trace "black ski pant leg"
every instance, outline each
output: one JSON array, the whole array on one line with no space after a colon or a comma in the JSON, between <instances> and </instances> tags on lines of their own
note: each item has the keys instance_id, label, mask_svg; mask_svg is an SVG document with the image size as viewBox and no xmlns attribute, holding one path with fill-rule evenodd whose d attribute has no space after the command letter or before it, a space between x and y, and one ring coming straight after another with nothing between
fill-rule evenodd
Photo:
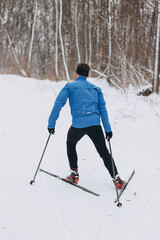
<instances>
[{"instance_id":1,"label":"black ski pant leg","mask_svg":"<svg viewBox=\"0 0 160 240\"><path fill-rule=\"evenodd\" d=\"M76 168L78 168L78 162L77 164L78 159L76 150L76 146L79 140L85 135L83 131L83 129L78 129L71 126L68 132L67 137L67 152L69 163L71 169Z\"/></svg>"},{"instance_id":2,"label":"black ski pant leg","mask_svg":"<svg viewBox=\"0 0 160 240\"><path fill-rule=\"evenodd\" d=\"M100 156L103 160L105 166L108 170L112 178L114 177L113 171L112 164L111 156L108 150L106 145L106 141L102 130L101 126L94 126L94 131L92 131L86 134L90 137L90 138L94 144ZM115 171L116 176L118 173L117 168L116 168L114 160L113 160Z\"/></svg>"}]
</instances>

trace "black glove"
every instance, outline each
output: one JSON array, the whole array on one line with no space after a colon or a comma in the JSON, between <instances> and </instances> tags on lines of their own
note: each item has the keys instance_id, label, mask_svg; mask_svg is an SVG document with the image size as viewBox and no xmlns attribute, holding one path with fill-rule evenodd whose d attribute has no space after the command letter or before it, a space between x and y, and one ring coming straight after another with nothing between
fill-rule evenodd
<instances>
[{"instance_id":1,"label":"black glove","mask_svg":"<svg viewBox=\"0 0 160 240\"><path fill-rule=\"evenodd\" d=\"M112 138L113 134L112 132L106 132L106 138L108 141Z\"/></svg>"},{"instance_id":2,"label":"black glove","mask_svg":"<svg viewBox=\"0 0 160 240\"><path fill-rule=\"evenodd\" d=\"M50 134L54 134L55 132L55 128L54 128L49 129L48 127L48 130Z\"/></svg>"}]
</instances>

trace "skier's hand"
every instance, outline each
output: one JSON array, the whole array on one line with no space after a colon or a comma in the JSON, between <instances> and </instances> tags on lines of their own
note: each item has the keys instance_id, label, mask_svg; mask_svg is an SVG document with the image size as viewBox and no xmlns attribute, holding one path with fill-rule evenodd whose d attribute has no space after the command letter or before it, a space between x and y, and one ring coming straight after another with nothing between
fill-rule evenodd
<instances>
[{"instance_id":1,"label":"skier's hand","mask_svg":"<svg viewBox=\"0 0 160 240\"><path fill-rule=\"evenodd\" d=\"M106 132L106 138L108 141L112 138L113 134L112 132Z\"/></svg>"},{"instance_id":2,"label":"skier's hand","mask_svg":"<svg viewBox=\"0 0 160 240\"><path fill-rule=\"evenodd\" d=\"M54 134L55 132L55 128L50 128L52 129L48 128L48 130L50 134Z\"/></svg>"}]
</instances>

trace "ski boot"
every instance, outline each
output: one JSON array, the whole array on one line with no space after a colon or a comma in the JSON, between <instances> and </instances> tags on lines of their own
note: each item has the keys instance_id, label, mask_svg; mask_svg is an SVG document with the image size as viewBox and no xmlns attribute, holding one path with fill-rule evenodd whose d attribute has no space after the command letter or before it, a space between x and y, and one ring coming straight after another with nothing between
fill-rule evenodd
<instances>
[{"instance_id":1,"label":"ski boot","mask_svg":"<svg viewBox=\"0 0 160 240\"><path fill-rule=\"evenodd\" d=\"M126 181L122 180L119 176L118 174L115 178L116 179L113 179L114 184L116 185L119 190L122 190L124 187L126 183Z\"/></svg>"},{"instance_id":2,"label":"ski boot","mask_svg":"<svg viewBox=\"0 0 160 240\"><path fill-rule=\"evenodd\" d=\"M67 181L77 184L79 180L79 175L78 171L71 170L71 174L68 176L66 178Z\"/></svg>"}]
</instances>

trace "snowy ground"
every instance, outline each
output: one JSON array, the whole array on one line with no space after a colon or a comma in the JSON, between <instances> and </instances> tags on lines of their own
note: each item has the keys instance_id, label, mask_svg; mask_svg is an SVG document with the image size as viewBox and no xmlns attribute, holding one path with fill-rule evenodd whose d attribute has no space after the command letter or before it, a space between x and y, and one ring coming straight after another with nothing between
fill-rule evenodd
<instances>
[{"instance_id":1,"label":"snowy ground","mask_svg":"<svg viewBox=\"0 0 160 240\"><path fill-rule=\"evenodd\" d=\"M89 139L85 137L77 146L79 157L80 184L100 194L99 198L39 172L36 179L36 183L33 187L29 183L35 172L48 136L47 123L55 98L66 82L64 81L57 83L24 78L18 76L0 75L0 159L1 163L0 168L0 240L103 240L145 240L158 239L160 234L160 146L160 97L153 95L146 98L136 96L136 92L132 88L125 95L115 89L108 87L105 81L89 79L94 83L101 87L104 93L114 136L111 142L114 157L122 178L127 179L133 168L137 169L136 174L124 194L121 200L123 207L118 209L114 203L116 196L112 181L101 160ZM66 135L71 122L70 112L68 102L63 109L56 126L56 135L51 137L41 168L65 177L69 172L66 150Z\"/></svg>"}]
</instances>

